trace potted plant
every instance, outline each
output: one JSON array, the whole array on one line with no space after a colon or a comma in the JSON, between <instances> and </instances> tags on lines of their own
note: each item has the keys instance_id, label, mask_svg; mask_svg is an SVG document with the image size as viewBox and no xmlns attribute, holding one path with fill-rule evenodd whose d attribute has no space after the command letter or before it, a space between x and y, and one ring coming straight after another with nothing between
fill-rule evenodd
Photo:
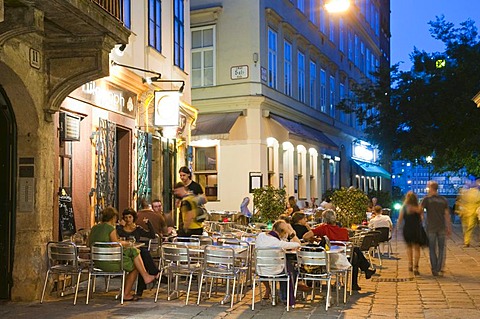
<instances>
[{"instance_id":1,"label":"potted plant","mask_svg":"<svg viewBox=\"0 0 480 319\"><path fill-rule=\"evenodd\" d=\"M272 186L265 186L261 188L254 189L253 195L254 199L253 198L254 207L255 211L252 219L256 222L269 223L273 222L278 219L279 215L285 211L286 205L286 193L285 188L276 188Z\"/></svg>"},{"instance_id":2,"label":"potted plant","mask_svg":"<svg viewBox=\"0 0 480 319\"><path fill-rule=\"evenodd\" d=\"M366 213L368 206L369 199L367 195L362 191L356 188L352 187L348 188L343 187L334 191L331 199L336 208L337 220L341 225L345 227L349 227L353 224L358 224L362 222L366 217Z\"/></svg>"}]
</instances>

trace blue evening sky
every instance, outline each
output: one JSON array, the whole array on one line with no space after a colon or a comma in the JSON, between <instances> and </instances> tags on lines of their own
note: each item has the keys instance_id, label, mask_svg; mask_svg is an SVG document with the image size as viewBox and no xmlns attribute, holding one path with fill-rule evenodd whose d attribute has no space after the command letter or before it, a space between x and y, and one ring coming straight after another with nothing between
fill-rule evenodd
<instances>
[{"instance_id":1,"label":"blue evening sky","mask_svg":"<svg viewBox=\"0 0 480 319\"><path fill-rule=\"evenodd\" d=\"M480 0L391 0L391 65L403 61L400 66L400 70L409 70L411 66L409 56L414 47L427 52L444 51L443 43L431 37L428 22L434 21L436 16L444 15L446 21L454 23L455 27L459 27L459 23L465 21L469 18L473 20L478 29L480 26Z\"/></svg>"}]
</instances>

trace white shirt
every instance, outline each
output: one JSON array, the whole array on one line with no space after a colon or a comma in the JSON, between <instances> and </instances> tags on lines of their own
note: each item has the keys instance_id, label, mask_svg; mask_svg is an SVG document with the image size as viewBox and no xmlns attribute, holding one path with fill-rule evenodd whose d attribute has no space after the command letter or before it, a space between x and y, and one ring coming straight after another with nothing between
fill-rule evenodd
<instances>
[{"instance_id":1,"label":"white shirt","mask_svg":"<svg viewBox=\"0 0 480 319\"><path fill-rule=\"evenodd\" d=\"M276 248L280 247L286 250L299 248L301 246L300 243L294 242L288 242L283 240L279 240L279 239L266 233L262 232L263 233L258 234L256 238L256 248ZM263 267L261 271L267 273L272 274L278 274L283 272L285 264L283 264L273 267Z\"/></svg>"},{"instance_id":2,"label":"white shirt","mask_svg":"<svg viewBox=\"0 0 480 319\"><path fill-rule=\"evenodd\" d=\"M385 215L378 215L373 218L370 221L368 226L373 229L376 228L385 227L389 227L387 228L392 229L393 225L391 220L389 216Z\"/></svg>"}]
</instances>

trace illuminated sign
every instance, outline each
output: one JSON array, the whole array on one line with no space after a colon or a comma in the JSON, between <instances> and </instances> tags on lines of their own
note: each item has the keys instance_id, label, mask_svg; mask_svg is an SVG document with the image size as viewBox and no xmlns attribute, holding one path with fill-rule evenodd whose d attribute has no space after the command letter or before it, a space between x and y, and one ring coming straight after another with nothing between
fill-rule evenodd
<instances>
[{"instance_id":1,"label":"illuminated sign","mask_svg":"<svg viewBox=\"0 0 480 319\"><path fill-rule=\"evenodd\" d=\"M179 126L179 113L180 95L178 91L155 91L155 106L154 121L154 125L163 127L168 126Z\"/></svg>"},{"instance_id":2,"label":"illuminated sign","mask_svg":"<svg viewBox=\"0 0 480 319\"><path fill-rule=\"evenodd\" d=\"M85 101L102 108L129 116L134 118L135 114L137 97L135 93L128 91L109 82L104 80L98 80L89 82L83 85L72 93L71 95L83 101Z\"/></svg>"}]
</instances>

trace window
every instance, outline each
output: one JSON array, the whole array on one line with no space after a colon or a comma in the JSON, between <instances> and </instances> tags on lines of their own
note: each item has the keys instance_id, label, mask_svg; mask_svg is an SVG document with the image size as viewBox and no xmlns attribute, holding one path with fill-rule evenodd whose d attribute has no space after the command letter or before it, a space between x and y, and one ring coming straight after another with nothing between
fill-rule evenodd
<instances>
[{"instance_id":1,"label":"window","mask_svg":"<svg viewBox=\"0 0 480 319\"><path fill-rule=\"evenodd\" d=\"M161 52L162 47L161 46L161 0L149 0L149 40L148 44L159 52Z\"/></svg>"},{"instance_id":2,"label":"window","mask_svg":"<svg viewBox=\"0 0 480 319\"><path fill-rule=\"evenodd\" d=\"M371 73L370 75L371 69L370 71L371 65L370 57L371 59L370 51L367 47L366 50L366 64L365 73L366 77L371 79Z\"/></svg>"},{"instance_id":3,"label":"window","mask_svg":"<svg viewBox=\"0 0 480 319\"><path fill-rule=\"evenodd\" d=\"M316 24L317 20L317 10L316 12L317 4L317 0L309 0L310 5L309 6L309 17L310 21L314 24Z\"/></svg>"},{"instance_id":4,"label":"window","mask_svg":"<svg viewBox=\"0 0 480 319\"><path fill-rule=\"evenodd\" d=\"M297 0L297 7L301 12L305 13L305 0Z\"/></svg>"},{"instance_id":5,"label":"window","mask_svg":"<svg viewBox=\"0 0 480 319\"><path fill-rule=\"evenodd\" d=\"M320 0L320 4L319 6L320 10L319 11L320 15L319 19L320 25L320 31L324 34L326 34L326 32L327 18L328 14L325 9L325 5L324 0Z\"/></svg>"},{"instance_id":6,"label":"window","mask_svg":"<svg viewBox=\"0 0 480 319\"><path fill-rule=\"evenodd\" d=\"M316 74L317 70L316 68L316 64L314 61L310 61L310 68L309 72L310 76L310 84L309 88L310 98L310 105L311 107L316 109L318 108L316 92L317 92Z\"/></svg>"},{"instance_id":7,"label":"window","mask_svg":"<svg viewBox=\"0 0 480 319\"><path fill-rule=\"evenodd\" d=\"M365 72L365 46L363 41L360 41L360 56L359 63L360 63L359 67L362 72Z\"/></svg>"},{"instance_id":8,"label":"window","mask_svg":"<svg viewBox=\"0 0 480 319\"><path fill-rule=\"evenodd\" d=\"M323 69L321 69L320 72L320 109L322 112L326 112L326 108L327 102L326 103L327 98L326 83L326 71Z\"/></svg>"},{"instance_id":9,"label":"window","mask_svg":"<svg viewBox=\"0 0 480 319\"><path fill-rule=\"evenodd\" d=\"M269 44L268 53L268 86L269 86L275 89L277 88L277 33L271 29L269 27L268 32L268 46Z\"/></svg>"},{"instance_id":10,"label":"window","mask_svg":"<svg viewBox=\"0 0 480 319\"><path fill-rule=\"evenodd\" d=\"M198 183L204 188L205 194L209 201L213 200L217 200L218 193L217 190L218 185L217 178L217 156L216 147L215 146L211 147L195 147L195 178Z\"/></svg>"},{"instance_id":11,"label":"window","mask_svg":"<svg viewBox=\"0 0 480 319\"><path fill-rule=\"evenodd\" d=\"M359 39L357 34L355 34L354 37L354 60L355 66L359 67Z\"/></svg>"},{"instance_id":12,"label":"window","mask_svg":"<svg viewBox=\"0 0 480 319\"><path fill-rule=\"evenodd\" d=\"M335 42L335 24L333 19L330 19L329 28L329 40L333 42Z\"/></svg>"},{"instance_id":13,"label":"window","mask_svg":"<svg viewBox=\"0 0 480 319\"><path fill-rule=\"evenodd\" d=\"M349 27L348 32L348 58L350 61L354 61L353 60L354 54L353 56L354 48L354 43L352 30Z\"/></svg>"},{"instance_id":14,"label":"window","mask_svg":"<svg viewBox=\"0 0 480 319\"><path fill-rule=\"evenodd\" d=\"M299 101L303 102L304 103L306 102L305 85L305 55L299 51L298 54L298 97Z\"/></svg>"},{"instance_id":15,"label":"window","mask_svg":"<svg viewBox=\"0 0 480 319\"><path fill-rule=\"evenodd\" d=\"M339 88L339 94L340 102L345 96L345 85L342 83L340 83ZM340 111L340 121L344 123L346 123L347 120L346 115L344 111Z\"/></svg>"},{"instance_id":16,"label":"window","mask_svg":"<svg viewBox=\"0 0 480 319\"><path fill-rule=\"evenodd\" d=\"M174 64L180 68L180 69L184 70L184 0L174 0L173 7L174 5L174 28L173 33L174 31Z\"/></svg>"},{"instance_id":17,"label":"window","mask_svg":"<svg viewBox=\"0 0 480 319\"><path fill-rule=\"evenodd\" d=\"M131 29L131 0L122 0L121 14L122 20L126 28Z\"/></svg>"},{"instance_id":18,"label":"window","mask_svg":"<svg viewBox=\"0 0 480 319\"><path fill-rule=\"evenodd\" d=\"M334 76L330 76L330 116L334 118L335 118L335 103L336 105L335 96L335 84L336 86L335 78Z\"/></svg>"},{"instance_id":19,"label":"window","mask_svg":"<svg viewBox=\"0 0 480 319\"><path fill-rule=\"evenodd\" d=\"M287 95L291 96L292 94L292 50L290 42L284 41L284 93Z\"/></svg>"},{"instance_id":20,"label":"window","mask_svg":"<svg viewBox=\"0 0 480 319\"><path fill-rule=\"evenodd\" d=\"M192 29L192 87L202 87L215 85L215 26L209 26L207 27Z\"/></svg>"},{"instance_id":21,"label":"window","mask_svg":"<svg viewBox=\"0 0 480 319\"><path fill-rule=\"evenodd\" d=\"M340 18L339 23L339 49L341 52L345 52L345 31L344 22L342 18Z\"/></svg>"}]
</instances>

